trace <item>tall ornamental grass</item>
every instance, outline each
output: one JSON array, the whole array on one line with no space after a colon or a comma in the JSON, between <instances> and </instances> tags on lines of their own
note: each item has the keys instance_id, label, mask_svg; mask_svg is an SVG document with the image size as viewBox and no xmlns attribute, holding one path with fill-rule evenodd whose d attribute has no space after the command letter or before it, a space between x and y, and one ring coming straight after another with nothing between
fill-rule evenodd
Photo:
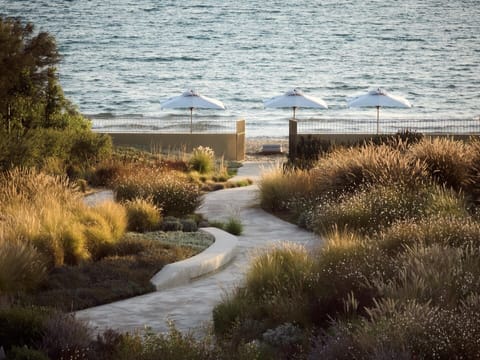
<instances>
[{"instance_id":1,"label":"tall ornamental grass","mask_svg":"<svg viewBox=\"0 0 480 360\"><path fill-rule=\"evenodd\" d=\"M297 197L301 197L311 193L314 182L314 177L308 172L304 170L295 170L293 169L285 170L278 164L277 166L266 169L261 173L261 180L259 184L259 189L260 203L263 208L269 211L280 211L289 209L289 204L291 200Z\"/></svg>"},{"instance_id":2,"label":"tall ornamental grass","mask_svg":"<svg viewBox=\"0 0 480 360\"><path fill-rule=\"evenodd\" d=\"M476 358L480 353L478 338L480 323L478 313L480 301L480 223L478 218L480 145L476 141L466 144L447 139L423 139L414 144L365 145L348 149L336 149L323 157L312 170L300 172L275 171L269 174L260 186L261 199L267 199L265 208L289 211L298 223L321 234L324 243L321 249L307 255L307 259L297 260L296 265L309 263L308 270L280 266L264 260L275 257L276 250L252 263L245 282L214 309L215 331L229 333L233 343L265 341L263 335L287 324L299 324L305 338L312 332L319 335L307 358L343 359L358 358ZM297 276L309 286L298 288Z\"/></svg>"},{"instance_id":3,"label":"tall ornamental grass","mask_svg":"<svg viewBox=\"0 0 480 360\"><path fill-rule=\"evenodd\" d=\"M464 188L468 182L471 155L470 146L461 141L457 141L446 138L426 138L409 148L407 155L406 153L407 158L424 163L430 178L440 185L459 190Z\"/></svg>"},{"instance_id":4,"label":"tall ornamental grass","mask_svg":"<svg viewBox=\"0 0 480 360\"><path fill-rule=\"evenodd\" d=\"M0 246L5 250L7 245L11 247L20 242L24 248L37 253L36 259L48 268L69 264L77 264L97 256L96 251L108 244L114 243L122 237L126 228L127 220L125 211L122 206L112 203L106 203L90 208L85 205L78 190L64 177L46 175L31 169L15 169L0 175L0 212L2 216L0 220ZM27 265L18 263L19 267Z\"/></svg>"},{"instance_id":5,"label":"tall ornamental grass","mask_svg":"<svg viewBox=\"0 0 480 360\"><path fill-rule=\"evenodd\" d=\"M330 194L334 199L337 195L349 192L355 192L362 186L399 184L408 188L414 188L424 183L427 173L424 165L416 160L405 157L403 149L393 148L391 146L367 144L359 147L345 148L339 148L320 160L317 165L311 172L314 179L314 190L317 195Z\"/></svg>"},{"instance_id":6,"label":"tall ornamental grass","mask_svg":"<svg viewBox=\"0 0 480 360\"><path fill-rule=\"evenodd\" d=\"M384 251L392 255L402 252L406 248L417 246L419 245L428 246L436 244L443 246L447 246L463 248L468 247L480 247L480 223L469 216L432 215L423 218L414 222L410 221L401 221L396 223L371 237L371 240L377 242L379 247Z\"/></svg>"},{"instance_id":7,"label":"tall ornamental grass","mask_svg":"<svg viewBox=\"0 0 480 360\"><path fill-rule=\"evenodd\" d=\"M210 173L215 170L215 155L213 150L208 147L198 146L197 148L193 149L191 157L189 161L189 164L191 168L201 174L206 174Z\"/></svg>"},{"instance_id":8,"label":"tall ornamental grass","mask_svg":"<svg viewBox=\"0 0 480 360\"><path fill-rule=\"evenodd\" d=\"M46 274L46 267L38 252L34 247L20 239L7 241L0 237L0 300L3 294L12 293L23 290L28 290L35 287L42 281Z\"/></svg>"},{"instance_id":9,"label":"tall ornamental grass","mask_svg":"<svg viewBox=\"0 0 480 360\"><path fill-rule=\"evenodd\" d=\"M470 159L470 164L468 170L468 179L466 182L465 191L468 195L472 197L472 200L478 204L480 201L480 139L476 138L470 142L469 150L471 158Z\"/></svg>"},{"instance_id":10,"label":"tall ornamental grass","mask_svg":"<svg viewBox=\"0 0 480 360\"><path fill-rule=\"evenodd\" d=\"M130 173L118 178L114 188L115 196L118 201L127 201L137 199L150 199L156 207L163 209L164 216L184 216L192 213L197 209L201 202L201 193L197 185L191 182L186 174L176 171L169 171L165 172L154 168L141 168L138 172Z\"/></svg>"},{"instance_id":11,"label":"tall ornamental grass","mask_svg":"<svg viewBox=\"0 0 480 360\"><path fill-rule=\"evenodd\" d=\"M127 201L125 204L128 220L128 231L143 232L152 231L157 229L161 226L162 216L161 209L157 208L150 199L146 199L136 198L136 199Z\"/></svg>"}]
</instances>

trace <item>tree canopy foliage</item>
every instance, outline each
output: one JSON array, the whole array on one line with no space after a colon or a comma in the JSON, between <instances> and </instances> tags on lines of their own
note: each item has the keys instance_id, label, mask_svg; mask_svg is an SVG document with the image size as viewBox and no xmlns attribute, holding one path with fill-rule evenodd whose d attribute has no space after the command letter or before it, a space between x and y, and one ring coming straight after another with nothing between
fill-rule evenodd
<instances>
[{"instance_id":1,"label":"tree canopy foliage","mask_svg":"<svg viewBox=\"0 0 480 360\"><path fill-rule=\"evenodd\" d=\"M44 32L34 33L34 26L30 23L24 24L18 19L0 18L0 168L4 169L13 166L43 166L48 159L54 158L63 162L65 166L78 165L79 162L92 162L109 153L111 142L107 136L91 133L90 123L65 96L58 80L57 66L61 59L54 36Z\"/></svg>"}]
</instances>

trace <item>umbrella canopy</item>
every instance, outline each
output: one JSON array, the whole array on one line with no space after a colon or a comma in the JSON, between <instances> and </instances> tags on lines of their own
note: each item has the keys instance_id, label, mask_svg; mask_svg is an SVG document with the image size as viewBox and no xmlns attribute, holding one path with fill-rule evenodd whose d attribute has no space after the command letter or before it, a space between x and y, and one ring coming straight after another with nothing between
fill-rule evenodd
<instances>
[{"instance_id":1,"label":"umbrella canopy","mask_svg":"<svg viewBox=\"0 0 480 360\"><path fill-rule=\"evenodd\" d=\"M194 108L211 109L218 109L225 110L224 104L219 100L198 94L195 90L189 89L180 95L175 97L170 98L161 104L161 108L168 108L172 109L177 108L186 108L190 109L191 131L192 133L192 117Z\"/></svg>"},{"instance_id":2,"label":"umbrella canopy","mask_svg":"<svg viewBox=\"0 0 480 360\"><path fill-rule=\"evenodd\" d=\"M380 107L403 108L409 108L412 106L408 100L404 98L390 94L383 89L379 88L378 89L370 91L363 95L358 96L348 101L348 107L377 107L377 134L379 131L379 111Z\"/></svg>"},{"instance_id":3,"label":"umbrella canopy","mask_svg":"<svg viewBox=\"0 0 480 360\"><path fill-rule=\"evenodd\" d=\"M311 96L306 95L299 89L295 88L292 90L288 91L284 94L264 101L264 107L269 108L293 108L293 119L295 119L295 112L297 108L316 108L327 109L328 107L326 103L321 99L315 98Z\"/></svg>"}]
</instances>

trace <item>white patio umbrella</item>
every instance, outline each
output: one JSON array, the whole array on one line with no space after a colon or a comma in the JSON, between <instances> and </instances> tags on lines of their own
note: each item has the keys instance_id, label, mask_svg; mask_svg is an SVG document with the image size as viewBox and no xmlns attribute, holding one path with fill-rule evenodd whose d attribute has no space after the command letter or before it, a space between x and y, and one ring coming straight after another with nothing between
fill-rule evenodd
<instances>
[{"instance_id":1,"label":"white patio umbrella","mask_svg":"<svg viewBox=\"0 0 480 360\"><path fill-rule=\"evenodd\" d=\"M274 97L270 99L264 101L264 107L269 108L293 108L293 118L295 121L295 113L297 108L314 108L327 109L328 105L321 99L306 95L298 88L295 88L282 95Z\"/></svg>"},{"instance_id":2,"label":"white patio umbrella","mask_svg":"<svg viewBox=\"0 0 480 360\"><path fill-rule=\"evenodd\" d=\"M191 131L192 134L193 124L192 120L193 114L193 108L212 109L218 109L225 110L224 104L219 100L198 94L195 90L189 89L178 96L170 98L161 104L161 108L186 108L190 109Z\"/></svg>"},{"instance_id":3,"label":"white patio umbrella","mask_svg":"<svg viewBox=\"0 0 480 360\"><path fill-rule=\"evenodd\" d=\"M392 95L383 89L379 88L378 89L370 91L363 95L358 96L348 101L348 107L377 107L377 135L379 132L379 111L380 107L403 108L409 108L413 105L406 99L399 96Z\"/></svg>"}]
</instances>

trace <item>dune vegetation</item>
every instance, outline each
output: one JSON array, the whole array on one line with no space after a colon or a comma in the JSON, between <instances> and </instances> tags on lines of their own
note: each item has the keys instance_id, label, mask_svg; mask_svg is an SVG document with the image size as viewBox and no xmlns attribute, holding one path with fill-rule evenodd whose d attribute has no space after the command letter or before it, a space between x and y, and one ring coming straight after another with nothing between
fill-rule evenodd
<instances>
[{"instance_id":1,"label":"dune vegetation","mask_svg":"<svg viewBox=\"0 0 480 360\"><path fill-rule=\"evenodd\" d=\"M304 170L289 166L265 174L260 185L261 205L269 211L275 212L318 234L324 243L313 251L287 244L270 249L253 260L243 283L214 309L214 332L235 348L245 348L254 344L261 358L349 359L354 358L477 358L480 354L478 341L480 292L480 221L478 215L478 167L480 156L478 139L466 142L444 139L417 138L410 142L404 139L373 142L348 148L338 147L326 152Z\"/></svg>"}]
</instances>

